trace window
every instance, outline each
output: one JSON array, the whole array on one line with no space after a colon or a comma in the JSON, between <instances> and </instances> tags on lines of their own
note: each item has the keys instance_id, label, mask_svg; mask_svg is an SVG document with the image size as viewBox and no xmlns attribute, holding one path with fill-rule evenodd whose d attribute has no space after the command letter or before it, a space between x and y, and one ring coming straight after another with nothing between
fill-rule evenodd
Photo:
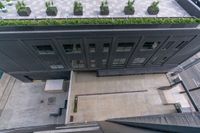
<instances>
[{"instance_id":1,"label":"window","mask_svg":"<svg viewBox=\"0 0 200 133\"><path fill-rule=\"evenodd\" d=\"M89 52L95 52L96 51L95 44L91 43L93 44L89 44Z\"/></svg>"},{"instance_id":2,"label":"window","mask_svg":"<svg viewBox=\"0 0 200 133\"><path fill-rule=\"evenodd\" d=\"M169 42L161 49L166 50L172 46L173 43L174 45L174 41L171 41Z\"/></svg>"},{"instance_id":3,"label":"window","mask_svg":"<svg viewBox=\"0 0 200 133\"><path fill-rule=\"evenodd\" d=\"M80 53L81 52L81 48L80 44L73 44L75 45L71 44L64 44L63 47L66 53L73 53L71 52L76 53Z\"/></svg>"},{"instance_id":4,"label":"window","mask_svg":"<svg viewBox=\"0 0 200 133\"><path fill-rule=\"evenodd\" d=\"M90 66L92 67L96 67L96 61L94 60L90 60Z\"/></svg>"},{"instance_id":5,"label":"window","mask_svg":"<svg viewBox=\"0 0 200 133\"><path fill-rule=\"evenodd\" d=\"M116 58L118 59L114 59L113 62L113 66L121 66L125 64L126 58Z\"/></svg>"},{"instance_id":6,"label":"window","mask_svg":"<svg viewBox=\"0 0 200 133\"><path fill-rule=\"evenodd\" d=\"M62 65L50 65L50 68L53 69L64 69L64 66Z\"/></svg>"},{"instance_id":7,"label":"window","mask_svg":"<svg viewBox=\"0 0 200 133\"><path fill-rule=\"evenodd\" d=\"M138 64L143 64L145 62L146 58L134 58L132 62L133 65Z\"/></svg>"},{"instance_id":8,"label":"window","mask_svg":"<svg viewBox=\"0 0 200 133\"><path fill-rule=\"evenodd\" d=\"M105 66L107 65L107 59L102 59L102 65Z\"/></svg>"},{"instance_id":9,"label":"window","mask_svg":"<svg viewBox=\"0 0 200 133\"><path fill-rule=\"evenodd\" d=\"M35 47L39 54L54 54L54 53L53 49L51 45L37 45L39 46L35 46Z\"/></svg>"},{"instance_id":10,"label":"window","mask_svg":"<svg viewBox=\"0 0 200 133\"><path fill-rule=\"evenodd\" d=\"M152 50L156 48L160 42L145 42L143 45L142 49L145 50Z\"/></svg>"},{"instance_id":11,"label":"window","mask_svg":"<svg viewBox=\"0 0 200 133\"><path fill-rule=\"evenodd\" d=\"M187 45L188 42L187 41L183 41L177 45L175 49L180 50L178 49L182 49L185 45Z\"/></svg>"},{"instance_id":12,"label":"window","mask_svg":"<svg viewBox=\"0 0 200 133\"><path fill-rule=\"evenodd\" d=\"M84 68L85 66L84 61L82 60L72 60L71 63L72 67L75 68Z\"/></svg>"},{"instance_id":13,"label":"window","mask_svg":"<svg viewBox=\"0 0 200 133\"><path fill-rule=\"evenodd\" d=\"M127 52L131 51L132 48L134 44L135 43L129 42L125 43L119 43L116 51L119 52Z\"/></svg>"},{"instance_id":14,"label":"window","mask_svg":"<svg viewBox=\"0 0 200 133\"><path fill-rule=\"evenodd\" d=\"M103 48L103 52L109 52L109 45L111 44L107 43L104 43Z\"/></svg>"}]
</instances>

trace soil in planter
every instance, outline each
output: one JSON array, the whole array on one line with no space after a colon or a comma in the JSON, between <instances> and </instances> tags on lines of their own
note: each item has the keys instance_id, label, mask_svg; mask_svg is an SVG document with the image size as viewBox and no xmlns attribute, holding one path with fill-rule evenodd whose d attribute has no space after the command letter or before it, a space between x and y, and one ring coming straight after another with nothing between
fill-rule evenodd
<instances>
[{"instance_id":1,"label":"soil in planter","mask_svg":"<svg viewBox=\"0 0 200 133\"><path fill-rule=\"evenodd\" d=\"M48 7L46 11L46 14L49 16L56 16L58 11L57 8L58 7Z\"/></svg>"},{"instance_id":2,"label":"soil in planter","mask_svg":"<svg viewBox=\"0 0 200 133\"><path fill-rule=\"evenodd\" d=\"M23 9L19 9L17 12L19 16L29 16L31 13L31 9L28 7L27 7Z\"/></svg>"},{"instance_id":3,"label":"soil in planter","mask_svg":"<svg viewBox=\"0 0 200 133\"><path fill-rule=\"evenodd\" d=\"M159 12L159 8L158 7L154 9L152 9L151 5L149 8L148 6L147 12L151 15L157 15Z\"/></svg>"},{"instance_id":4,"label":"soil in planter","mask_svg":"<svg viewBox=\"0 0 200 133\"><path fill-rule=\"evenodd\" d=\"M126 6L124 9L125 16L126 15L133 15L135 11L133 6L131 9L130 7Z\"/></svg>"}]
</instances>

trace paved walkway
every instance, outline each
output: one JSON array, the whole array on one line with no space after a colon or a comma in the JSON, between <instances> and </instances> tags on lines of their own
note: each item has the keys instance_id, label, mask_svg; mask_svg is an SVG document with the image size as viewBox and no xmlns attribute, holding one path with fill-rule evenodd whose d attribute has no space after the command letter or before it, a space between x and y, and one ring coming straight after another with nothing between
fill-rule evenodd
<instances>
[{"instance_id":1,"label":"paved walkway","mask_svg":"<svg viewBox=\"0 0 200 133\"><path fill-rule=\"evenodd\" d=\"M183 8L178 5L175 0L158 0L160 1L159 8L160 6L160 11L158 15L154 16L150 15L148 15L147 11L146 11L148 7L154 0L135 0L135 14L133 15L128 16L124 15L123 9L126 4L128 0L108 0L110 10L110 14L107 16L103 16L106 17L188 17L190 16ZM54 4L57 6L58 10L58 15L55 17L49 17L47 16L45 11L46 9L45 4L45 0L24 0L27 5L31 8L32 12L30 16L28 17L19 17L17 13L15 8L16 0L14 0L14 4L11 6L6 6L9 12L5 13L0 12L0 17L1 17L5 19L14 19L33 18L31 19L38 18L74 18L78 17L73 15L73 6L74 0L54 0ZM99 15L99 8L101 1L102 0L79 0L83 5L84 15L80 18L84 18L103 17ZM0 0L1 1L6 5L6 4L5 0Z\"/></svg>"},{"instance_id":2,"label":"paved walkway","mask_svg":"<svg viewBox=\"0 0 200 133\"><path fill-rule=\"evenodd\" d=\"M45 82L41 82L27 83L23 83L20 81L16 80L16 81L12 89L12 91L9 97L0 117L0 129L5 129L21 127L34 126L46 125L51 124L64 124L65 120L65 114L62 114L62 116L55 118L57 117L50 117L49 114L51 113L55 113L57 112L59 107L63 107L64 105L64 101L66 98L66 92L62 93L50 93L44 92L44 90Z\"/></svg>"},{"instance_id":3,"label":"paved walkway","mask_svg":"<svg viewBox=\"0 0 200 133\"><path fill-rule=\"evenodd\" d=\"M164 105L157 88L170 85L165 75L166 74L154 74L136 75L124 76L102 77L96 77L96 73L80 72L74 72L72 80L71 87L71 91L69 109L69 114L65 122L69 122L70 115L74 117L74 122L97 121L105 120L110 118L131 117L138 116L159 114L172 113L176 112L173 105ZM77 111L75 114L73 110L74 108L74 101L75 97L78 97L77 107ZM129 91L133 91L130 93L125 93Z\"/></svg>"}]
</instances>

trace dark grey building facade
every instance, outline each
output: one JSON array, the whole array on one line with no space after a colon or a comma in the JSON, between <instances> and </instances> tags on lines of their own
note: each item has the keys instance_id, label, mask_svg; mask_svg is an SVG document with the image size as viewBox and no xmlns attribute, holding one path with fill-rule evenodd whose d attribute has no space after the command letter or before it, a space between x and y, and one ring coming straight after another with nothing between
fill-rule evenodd
<instances>
[{"instance_id":1,"label":"dark grey building facade","mask_svg":"<svg viewBox=\"0 0 200 133\"><path fill-rule=\"evenodd\" d=\"M200 50L200 31L197 26L175 25L148 25L138 26L134 25L118 26L109 25L105 26L100 26L87 26L71 26L49 27L11 27L7 28L5 27L0 29L0 69L12 75L20 80L27 82L34 80L43 80L55 78L68 78L69 73L71 70L78 71L97 71L99 76L112 75L137 74L148 73L165 73L170 69L181 63L196 53Z\"/></svg>"}]
</instances>

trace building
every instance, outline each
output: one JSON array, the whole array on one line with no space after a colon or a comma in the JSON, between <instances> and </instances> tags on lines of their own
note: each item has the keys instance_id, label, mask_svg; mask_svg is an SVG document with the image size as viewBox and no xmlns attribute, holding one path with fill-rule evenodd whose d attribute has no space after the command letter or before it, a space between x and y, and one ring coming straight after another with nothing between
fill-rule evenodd
<instances>
[{"instance_id":1,"label":"building","mask_svg":"<svg viewBox=\"0 0 200 133\"><path fill-rule=\"evenodd\" d=\"M199 109L187 89L180 80L174 84L170 84L165 74L200 51L200 21L199 17L200 11L199 1L193 0L160 0L160 3L152 0L141 2L137 1L133 2L129 1L126 7L127 1L119 0L102 1L98 0L91 2L86 1L76 2L70 0L67 9L63 8L66 1L42 2L25 0L25 3L13 1L3 8L0 13L2 19L0 21L0 70L5 72L14 77L4 78L9 82L11 79L13 85L7 85L2 81L5 88L8 86L11 92L12 87L17 83L19 88L21 82L31 82L37 80L62 79L66 79L69 84L69 92L64 101L64 107L60 107L58 114L50 114L50 116L57 117L64 109L66 114L65 125L52 125L12 129L17 132L36 132L42 130L49 132L53 130L63 130L63 132L109 132L115 132L126 133L139 132L143 133L148 132L200 132L199 123ZM43 84L39 80L40 84L34 87L43 91ZM177 99L171 103L171 95L176 93ZM112 105L121 104L120 107L112 108ZM182 104L188 106L182 110ZM46 104L42 99L39 104ZM101 121L96 123L89 123L92 121ZM74 4L74 11L70 7ZM33 87L26 86L27 90ZM15 10L13 3L17 5ZM135 109L140 105L141 109ZM11 117L8 113L6 117ZM105 107L101 110L100 106ZM79 121L84 124L78 124ZM42 9L46 6L46 10ZM93 98L97 98L96 102ZM38 104L38 100L34 103ZM129 77L126 75L133 75ZM113 78L109 77L117 76Z\"/></svg>"}]
</instances>

